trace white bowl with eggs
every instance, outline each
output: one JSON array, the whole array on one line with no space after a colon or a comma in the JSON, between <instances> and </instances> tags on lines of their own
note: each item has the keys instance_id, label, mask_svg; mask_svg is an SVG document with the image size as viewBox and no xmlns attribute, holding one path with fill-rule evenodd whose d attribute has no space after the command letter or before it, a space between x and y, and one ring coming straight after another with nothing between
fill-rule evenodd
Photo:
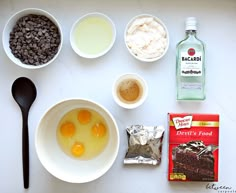
<instances>
[{"instance_id":1,"label":"white bowl with eggs","mask_svg":"<svg viewBox=\"0 0 236 193\"><path fill-rule=\"evenodd\" d=\"M58 56L61 50L63 41L63 35L61 27L58 21L53 15L46 11L41 9L35 8L28 8L21 10L12 15L7 21L3 30L2 39L3 47L7 56L12 62L21 67L27 69L38 69L47 66L53 62ZM21 58L24 58L25 53L22 52L19 56L14 55L12 50L10 47L10 34L13 30L16 25L17 22L24 17L28 16L31 15L44 16L48 19L54 24L57 29L57 33L60 37L60 41L58 46L55 46L55 50L50 58L44 58L45 62L40 59L40 61L37 65L36 60L31 63L25 63L23 59ZM37 34L32 35L33 34L27 34L34 30L28 28L26 32L25 30L27 26L19 28L18 32L22 32L24 39L31 39L29 40L37 39L37 42L39 42L39 38ZM20 46L22 47L18 50L22 50L26 49L22 46L28 46L27 51L34 50L35 49L34 53L31 53L32 56L38 55L39 53L36 48L32 48L33 43L39 47L38 43L34 42L26 42L26 41ZM47 48L46 46L41 46L42 49L46 49L46 55L44 54L45 57L48 53L49 48L50 50L54 49L52 47ZM54 38L55 39L52 34L48 32L48 28L47 30L48 34L47 38L53 39ZM50 46L53 44L50 40ZM29 35L30 35L28 38L25 37ZM38 28L44 28L42 27L44 26L40 27ZM44 36L46 39L46 35ZM17 39L17 37L14 38ZM27 23L29 22L24 22ZM29 55L31 54L26 54Z\"/></svg>"},{"instance_id":2,"label":"white bowl with eggs","mask_svg":"<svg viewBox=\"0 0 236 193\"><path fill-rule=\"evenodd\" d=\"M111 19L106 15L102 13L96 12L92 12L94 13L89 13L81 17L76 21L74 23L71 29L70 34L70 43L73 50L80 56L84 58L96 58L100 57L104 55L112 48L116 38L116 29L115 25Z\"/></svg>"},{"instance_id":3,"label":"white bowl with eggs","mask_svg":"<svg viewBox=\"0 0 236 193\"><path fill-rule=\"evenodd\" d=\"M84 183L92 181L100 177L106 173L112 166L117 156L119 147L119 131L115 120L106 108L97 103L96 102L84 99L69 99L60 102L54 105L48 109L41 119L38 126L36 130L35 139L35 145L37 154L40 161L47 171L57 178L64 181L72 183ZM104 119L106 123L106 135L108 135L107 143L102 151L97 155L89 159L83 159L79 157L74 157L66 153L61 147L60 141L58 137L58 132L62 130L58 130L59 124L63 117L69 112L76 109L78 110L85 109L95 111L101 115ZM87 148L86 141L84 142L84 149L86 153ZM92 118L89 122L95 121L93 122L99 121ZM73 140L72 136L70 140Z\"/></svg>"},{"instance_id":4,"label":"white bowl with eggs","mask_svg":"<svg viewBox=\"0 0 236 193\"><path fill-rule=\"evenodd\" d=\"M169 45L169 34L166 26L160 19L153 15L147 14L142 14L134 17L129 21L126 27L124 34L124 38L125 44L130 54L135 58L143 62L153 62L158 60L162 58L166 53L168 49Z\"/></svg>"}]
</instances>

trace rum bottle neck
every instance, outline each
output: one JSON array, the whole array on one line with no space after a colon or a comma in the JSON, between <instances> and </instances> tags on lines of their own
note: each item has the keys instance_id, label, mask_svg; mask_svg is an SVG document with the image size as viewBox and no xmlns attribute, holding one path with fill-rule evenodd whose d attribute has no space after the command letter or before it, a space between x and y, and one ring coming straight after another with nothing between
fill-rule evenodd
<instances>
[{"instance_id":1,"label":"rum bottle neck","mask_svg":"<svg viewBox=\"0 0 236 193\"><path fill-rule=\"evenodd\" d=\"M196 30L186 30L186 35L189 36L196 36Z\"/></svg>"}]
</instances>

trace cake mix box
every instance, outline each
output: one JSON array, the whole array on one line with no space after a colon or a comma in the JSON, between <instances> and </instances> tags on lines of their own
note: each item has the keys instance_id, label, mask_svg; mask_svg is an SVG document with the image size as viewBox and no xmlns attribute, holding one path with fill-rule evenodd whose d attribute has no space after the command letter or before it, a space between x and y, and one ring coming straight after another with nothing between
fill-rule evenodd
<instances>
[{"instance_id":1,"label":"cake mix box","mask_svg":"<svg viewBox=\"0 0 236 193\"><path fill-rule=\"evenodd\" d=\"M168 113L169 131L169 157L168 180L171 181L218 181L218 171L219 149L219 114L191 114L183 113L185 114Z\"/></svg>"}]
</instances>

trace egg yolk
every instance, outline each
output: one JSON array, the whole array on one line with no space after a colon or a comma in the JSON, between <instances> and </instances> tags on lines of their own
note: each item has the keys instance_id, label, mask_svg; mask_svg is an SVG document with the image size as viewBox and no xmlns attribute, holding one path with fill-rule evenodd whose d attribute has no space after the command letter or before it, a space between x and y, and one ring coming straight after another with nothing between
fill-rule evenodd
<instances>
[{"instance_id":1,"label":"egg yolk","mask_svg":"<svg viewBox=\"0 0 236 193\"><path fill-rule=\"evenodd\" d=\"M104 124L100 123L96 123L92 128L92 134L97 137L103 137L106 133L106 126L105 128Z\"/></svg>"},{"instance_id":2,"label":"egg yolk","mask_svg":"<svg viewBox=\"0 0 236 193\"><path fill-rule=\"evenodd\" d=\"M78 113L78 119L81 124L86 124L90 122L91 117L91 113L87 110L80 110Z\"/></svg>"},{"instance_id":3,"label":"egg yolk","mask_svg":"<svg viewBox=\"0 0 236 193\"><path fill-rule=\"evenodd\" d=\"M63 136L68 137L72 137L75 133L75 127L73 123L69 122L62 124L60 128L60 131Z\"/></svg>"},{"instance_id":4,"label":"egg yolk","mask_svg":"<svg viewBox=\"0 0 236 193\"><path fill-rule=\"evenodd\" d=\"M72 155L76 157L80 157L82 154L83 156L83 154L85 150L85 148L83 144L79 142L75 142L73 146L71 147L71 151Z\"/></svg>"}]
</instances>

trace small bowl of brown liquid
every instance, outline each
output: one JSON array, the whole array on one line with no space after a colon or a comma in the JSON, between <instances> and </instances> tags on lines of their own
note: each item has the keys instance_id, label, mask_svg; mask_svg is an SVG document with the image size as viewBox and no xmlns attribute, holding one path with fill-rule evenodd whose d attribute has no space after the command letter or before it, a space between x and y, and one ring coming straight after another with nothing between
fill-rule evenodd
<instances>
[{"instance_id":1,"label":"small bowl of brown liquid","mask_svg":"<svg viewBox=\"0 0 236 193\"><path fill-rule=\"evenodd\" d=\"M118 77L113 85L113 89L112 91L115 102L120 106L127 109L133 109L139 106L144 102L146 98L148 93L148 89L147 85L145 81L142 77L137 74L129 73L131 74L125 74L121 75Z\"/></svg>"}]
</instances>

